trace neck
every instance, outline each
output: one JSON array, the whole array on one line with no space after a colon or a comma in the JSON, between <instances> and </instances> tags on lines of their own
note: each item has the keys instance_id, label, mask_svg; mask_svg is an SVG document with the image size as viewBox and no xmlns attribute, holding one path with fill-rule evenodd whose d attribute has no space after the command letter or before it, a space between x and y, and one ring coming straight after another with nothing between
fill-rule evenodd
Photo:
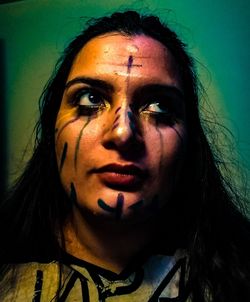
<instances>
[{"instance_id":1,"label":"neck","mask_svg":"<svg viewBox=\"0 0 250 302\"><path fill-rule=\"evenodd\" d=\"M146 221L133 224L124 222L111 221L106 221L107 219L99 219L92 216L91 217L87 217L80 212L79 209L74 209L72 215L65 225L64 231L66 252L78 258L117 273L121 272L136 254L143 250L147 250L146 248L152 240L158 228L156 221L158 219L150 219Z\"/></svg>"}]
</instances>

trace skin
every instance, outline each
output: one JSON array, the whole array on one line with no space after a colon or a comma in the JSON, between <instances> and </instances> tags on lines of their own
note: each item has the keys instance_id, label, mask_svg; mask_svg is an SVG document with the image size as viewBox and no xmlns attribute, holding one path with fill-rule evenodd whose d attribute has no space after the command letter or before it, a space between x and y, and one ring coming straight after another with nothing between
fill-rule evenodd
<instances>
[{"instance_id":1,"label":"skin","mask_svg":"<svg viewBox=\"0 0 250 302\"><path fill-rule=\"evenodd\" d=\"M111 33L91 39L82 49L77 56L70 71L57 118L55 139L57 160L62 184L73 202L73 213L70 221L65 228L68 250L75 255L115 271L120 269L131 255L141 248L150 239L149 232L153 237L156 212L166 205L178 181L182 167L186 144L185 104L182 95L182 87L174 60L170 52L158 41L143 35L129 37L118 33ZM103 181L95 171L108 164L135 165L143 171L145 176L138 187L123 186L113 187ZM111 265L115 257L108 247L113 246L117 255L117 240L126 239L128 255L122 256L119 265ZM90 82L85 79L102 80L106 85ZM99 259L105 259L106 250L110 253L108 264ZM100 240L101 236L107 240L108 246ZM101 251L98 256L96 252L97 247ZM130 241L131 251L128 247Z\"/></svg>"}]
</instances>

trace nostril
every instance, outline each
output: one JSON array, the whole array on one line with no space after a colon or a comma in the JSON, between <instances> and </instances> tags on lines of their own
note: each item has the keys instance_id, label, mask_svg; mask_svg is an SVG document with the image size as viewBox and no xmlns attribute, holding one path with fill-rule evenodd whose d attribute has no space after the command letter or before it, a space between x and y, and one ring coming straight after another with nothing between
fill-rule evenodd
<instances>
[{"instance_id":1,"label":"nostril","mask_svg":"<svg viewBox=\"0 0 250 302\"><path fill-rule=\"evenodd\" d=\"M104 149L112 150L116 151L123 159L128 160L134 160L141 159L144 155L146 151L145 145L143 139L139 137L131 137L130 139L122 143L121 141L113 140L105 140L103 144Z\"/></svg>"},{"instance_id":2,"label":"nostril","mask_svg":"<svg viewBox=\"0 0 250 302\"><path fill-rule=\"evenodd\" d=\"M143 148L142 146L144 145L142 132L140 128L140 124L135 115L132 111L130 107L124 108L118 106L114 112L110 125L103 129L103 146L107 149L112 149L116 150L121 154L125 155L125 153L131 154L129 156L130 158L132 153L134 153L133 155L140 153Z\"/></svg>"}]
</instances>

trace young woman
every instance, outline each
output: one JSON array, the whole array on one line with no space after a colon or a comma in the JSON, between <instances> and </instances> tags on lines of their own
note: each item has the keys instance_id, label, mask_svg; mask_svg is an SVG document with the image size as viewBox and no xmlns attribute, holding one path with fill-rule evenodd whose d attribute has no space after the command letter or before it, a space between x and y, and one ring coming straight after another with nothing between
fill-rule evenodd
<instances>
[{"instance_id":1,"label":"young woman","mask_svg":"<svg viewBox=\"0 0 250 302\"><path fill-rule=\"evenodd\" d=\"M202 124L198 108L199 92L192 60L185 50L185 46L171 30L154 16L141 16L132 10L91 21L83 32L70 43L45 89L41 98L41 114L37 129L36 144L33 155L22 175L1 207L1 270L1 301L190 301L194 302L213 301L247 301L250 297L250 276L249 249L250 227L249 220L238 210L242 205L241 199L220 171L224 161L212 150L204 133L208 125Z\"/></svg>"}]
</instances>

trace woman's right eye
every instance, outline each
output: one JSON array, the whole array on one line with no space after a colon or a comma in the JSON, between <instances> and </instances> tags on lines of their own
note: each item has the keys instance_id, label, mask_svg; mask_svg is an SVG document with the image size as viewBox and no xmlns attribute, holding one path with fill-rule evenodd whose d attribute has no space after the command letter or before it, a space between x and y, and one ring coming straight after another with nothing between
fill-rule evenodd
<instances>
[{"instance_id":1,"label":"woman's right eye","mask_svg":"<svg viewBox=\"0 0 250 302\"><path fill-rule=\"evenodd\" d=\"M91 91L81 91L77 96L77 102L79 106L82 106L96 108L102 106L106 105L105 104L104 98L98 93Z\"/></svg>"},{"instance_id":2,"label":"woman's right eye","mask_svg":"<svg viewBox=\"0 0 250 302\"><path fill-rule=\"evenodd\" d=\"M74 99L74 105L78 107L78 114L81 115L89 116L95 114L100 110L107 106L107 103L105 98L101 93L88 89L87 89L79 91L75 96Z\"/></svg>"}]
</instances>

